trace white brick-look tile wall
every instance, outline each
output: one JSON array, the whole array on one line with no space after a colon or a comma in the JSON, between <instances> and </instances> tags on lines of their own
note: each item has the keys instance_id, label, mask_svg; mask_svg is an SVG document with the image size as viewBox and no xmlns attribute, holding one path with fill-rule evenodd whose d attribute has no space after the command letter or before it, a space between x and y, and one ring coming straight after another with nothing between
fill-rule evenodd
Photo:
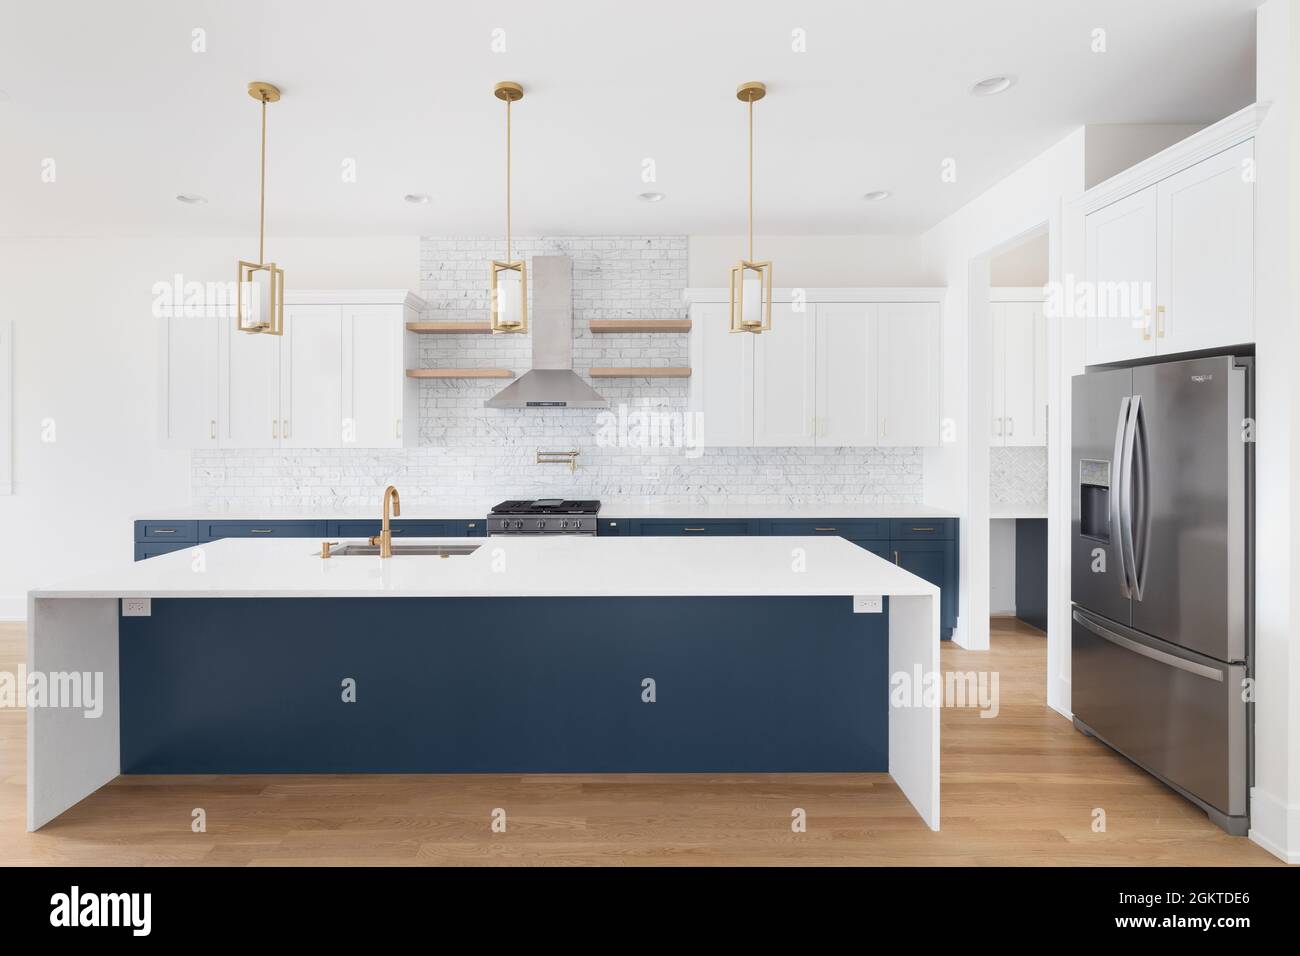
<instances>
[{"instance_id":1,"label":"white brick-look tile wall","mask_svg":"<svg viewBox=\"0 0 1300 956\"><path fill-rule=\"evenodd\" d=\"M402 450L231 450L193 453L192 488L195 505L221 511L355 510L373 507L386 483L397 483L410 514L425 504L516 497L662 498L665 503L854 503L915 504L921 501L922 453L914 448L847 449L779 448L685 450L678 447L621 447L600 437L601 410L486 409L482 402L508 383L502 380L428 380L421 382L419 447ZM524 237L515 241L514 257L563 254L574 261L574 368L580 375L593 366L690 365L686 334L590 334L591 318L684 318L683 292L687 283L687 239L683 236ZM426 238L422 240L421 293L430 304L425 321L478 321L487 317L487 262L504 254L500 238ZM530 365L529 336L441 335L420 337L421 366L505 367L522 374ZM657 415L677 426L685 419L688 385L685 380L601 379L593 383L616 411ZM536 465L538 450L581 450L576 474L563 465Z\"/></svg>"},{"instance_id":2,"label":"white brick-look tile wall","mask_svg":"<svg viewBox=\"0 0 1300 956\"><path fill-rule=\"evenodd\" d=\"M1012 505L1045 504L1047 500L1048 486L1047 448L1043 446L1026 447L990 447L990 498L992 503Z\"/></svg>"}]
</instances>

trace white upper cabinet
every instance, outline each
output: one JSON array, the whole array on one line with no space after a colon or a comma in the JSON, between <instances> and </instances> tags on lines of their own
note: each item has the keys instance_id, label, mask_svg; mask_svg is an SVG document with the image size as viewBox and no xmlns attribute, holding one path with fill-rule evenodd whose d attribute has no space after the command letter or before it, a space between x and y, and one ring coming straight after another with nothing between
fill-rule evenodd
<instances>
[{"instance_id":1,"label":"white upper cabinet","mask_svg":"<svg viewBox=\"0 0 1300 956\"><path fill-rule=\"evenodd\" d=\"M214 317L173 317L159 319L159 365L161 373L159 412L159 439L165 446L187 448L219 448L219 355L221 348L222 320Z\"/></svg>"},{"instance_id":2,"label":"white upper cabinet","mask_svg":"<svg viewBox=\"0 0 1300 956\"><path fill-rule=\"evenodd\" d=\"M877 437L877 370L876 319L877 305L856 303L824 303L816 306L816 426L817 444L830 447L875 445Z\"/></svg>"},{"instance_id":3,"label":"white upper cabinet","mask_svg":"<svg viewBox=\"0 0 1300 956\"><path fill-rule=\"evenodd\" d=\"M1248 173L1253 155L1253 139L1198 163L1158 183L1157 209L1157 291L1156 342L1159 355L1253 342L1253 262L1254 184Z\"/></svg>"},{"instance_id":4,"label":"white upper cabinet","mask_svg":"<svg viewBox=\"0 0 1300 956\"><path fill-rule=\"evenodd\" d=\"M791 302L773 301L772 329L760 334L728 333L728 308L725 290L694 290L692 308L690 410L701 413L704 446L834 447L935 445L939 444L941 290L813 290L796 313ZM912 301L881 301L892 294Z\"/></svg>"},{"instance_id":5,"label":"white upper cabinet","mask_svg":"<svg viewBox=\"0 0 1300 956\"><path fill-rule=\"evenodd\" d=\"M331 305L293 305L285 308L285 332L280 345L280 440L283 447L324 448L338 446L342 419L342 308Z\"/></svg>"},{"instance_id":6,"label":"white upper cabinet","mask_svg":"<svg viewBox=\"0 0 1300 956\"><path fill-rule=\"evenodd\" d=\"M908 302L904 303L883 303L878 306L877 336L878 348L878 444L884 446L932 446L940 444L940 353L941 305L936 302Z\"/></svg>"},{"instance_id":7,"label":"white upper cabinet","mask_svg":"<svg viewBox=\"0 0 1300 956\"><path fill-rule=\"evenodd\" d=\"M692 373L689 388L691 412L699 414L703 445L707 447L752 446L755 442L754 413L754 360L756 335L749 333L730 333L728 329L728 304L706 301L693 306L691 338Z\"/></svg>"},{"instance_id":8,"label":"white upper cabinet","mask_svg":"<svg viewBox=\"0 0 1300 956\"><path fill-rule=\"evenodd\" d=\"M274 448L280 445L281 427L280 404L280 365L281 337L235 330L233 321L226 321L220 381L219 443L221 447L242 448Z\"/></svg>"},{"instance_id":9,"label":"white upper cabinet","mask_svg":"<svg viewBox=\"0 0 1300 956\"><path fill-rule=\"evenodd\" d=\"M1156 218L1157 196L1155 186L1151 186L1088 215L1085 224L1087 289L1092 291L1092 309L1087 321L1087 364L1098 364L1155 355L1154 318L1152 312L1155 304L1157 240Z\"/></svg>"},{"instance_id":10,"label":"white upper cabinet","mask_svg":"<svg viewBox=\"0 0 1300 956\"><path fill-rule=\"evenodd\" d=\"M1047 367L1046 324L1042 302L1006 301L991 303L990 311L993 325L992 379L993 415L990 444L997 446L1030 446L1046 444L1047 394Z\"/></svg>"},{"instance_id":11,"label":"white upper cabinet","mask_svg":"<svg viewBox=\"0 0 1300 956\"><path fill-rule=\"evenodd\" d=\"M284 336L238 332L232 318L163 318L160 328L160 439L169 446L195 448L387 448L413 444L418 431L418 384L404 373L416 365L414 334L406 332L406 323L417 320L420 300L403 291L371 291L298 292L287 295Z\"/></svg>"},{"instance_id":12,"label":"white upper cabinet","mask_svg":"<svg viewBox=\"0 0 1300 956\"><path fill-rule=\"evenodd\" d=\"M754 396L754 444L760 446L812 446L816 439L816 421L817 319L813 306L807 304L802 312L795 312L789 303L774 303L772 309L772 329L759 335L739 334L753 338Z\"/></svg>"},{"instance_id":13,"label":"white upper cabinet","mask_svg":"<svg viewBox=\"0 0 1300 956\"><path fill-rule=\"evenodd\" d=\"M1249 106L1086 192L1073 206L1083 217L1083 262L1066 263L1066 274L1083 275L1089 285L1075 294L1093 299L1086 327L1085 364L1099 364L1254 343L1254 132L1258 125L1259 109Z\"/></svg>"},{"instance_id":14,"label":"white upper cabinet","mask_svg":"<svg viewBox=\"0 0 1300 956\"><path fill-rule=\"evenodd\" d=\"M403 447L408 430L413 444L418 426L415 420L408 424L405 420L407 408L414 419L417 383L405 376L407 364L404 347L407 337L401 315L390 306L357 306L343 309L343 367L345 371L342 393L343 445L367 448ZM413 401L403 400L409 394Z\"/></svg>"}]
</instances>

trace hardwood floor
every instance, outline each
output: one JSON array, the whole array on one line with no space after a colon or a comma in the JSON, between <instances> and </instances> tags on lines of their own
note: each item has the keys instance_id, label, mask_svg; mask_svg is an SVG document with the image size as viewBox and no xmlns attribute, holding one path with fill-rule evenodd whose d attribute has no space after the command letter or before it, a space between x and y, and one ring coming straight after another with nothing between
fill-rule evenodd
<instances>
[{"instance_id":1,"label":"hardwood floor","mask_svg":"<svg viewBox=\"0 0 1300 956\"><path fill-rule=\"evenodd\" d=\"M1192 806L1046 708L1044 696L1045 637L1019 622L995 618L991 652L975 652L944 646L944 670L998 672L1000 713L990 720L971 708L943 710L942 833L928 831L886 775L344 776L121 777L34 835L25 832L25 712L0 709L0 864L131 865L561 864L940 865L1148 864L1269 865L1280 861L1245 839L1226 836ZM25 655L24 625L0 623L0 670L13 672ZM807 833L791 833L792 809L806 810ZM506 810L507 832L490 832L493 808ZM207 832L191 832L192 810L206 811ZM1106 811L1106 832L1092 832L1094 808Z\"/></svg>"}]
</instances>

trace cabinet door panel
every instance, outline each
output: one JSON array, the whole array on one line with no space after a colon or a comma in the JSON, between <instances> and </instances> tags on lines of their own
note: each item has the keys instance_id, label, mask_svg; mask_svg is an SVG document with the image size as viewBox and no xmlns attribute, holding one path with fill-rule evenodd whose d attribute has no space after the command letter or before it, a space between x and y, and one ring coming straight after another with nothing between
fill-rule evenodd
<instances>
[{"instance_id":1,"label":"cabinet door panel","mask_svg":"<svg viewBox=\"0 0 1300 956\"><path fill-rule=\"evenodd\" d=\"M876 352L876 306L867 304L821 304L816 307L817 322L816 363L816 445L831 447L876 445L878 420Z\"/></svg>"},{"instance_id":2,"label":"cabinet door panel","mask_svg":"<svg viewBox=\"0 0 1300 956\"><path fill-rule=\"evenodd\" d=\"M1155 338L1151 311L1155 304L1156 272L1156 186L1152 186L1087 215L1085 222L1086 279L1093 294L1093 304L1087 323L1086 363L1097 364L1155 355Z\"/></svg>"},{"instance_id":3,"label":"cabinet door panel","mask_svg":"<svg viewBox=\"0 0 1300 956\"><path fill-rule=\"evenodd\" d=\"M940 587L940 623L946 639L957 620L958 573L956 556L958 543L954 540L940 541L892 540L890 544L891 558L898 566Z\"/></svg>"},{"instance_id":4,"label":"cabinet door panel","mask_svg":"<svg viewBox=\"0 0 1300 956\"><path fill-rule=\"evenodd\" d=\"M265 448L278 447L280 443L280 405L279 376L281 337L241 332L235 329L232 322L227 322L225 336L225 359L221 383L221 408L223 419L220 424L220 446L237 448Z\"/></svg>"},{"instance_id":5,"label":"cabinet door panel","mask_svg":"<svg viewBox=\"0 0 1300 956\"><path fill-rule=\"evenodd\" d=\"M728 305L721 303L699 303L692 308L690 402L691 410L701 416L703 443L707 447L750 446L754 444L754 334L730 333L728 329Z\"/></svg>"},{"instance_id":6,"label":"cabinet door panel","mask_svg":"<svg viewBox=\"0 0 1300 956\"><path fill-rule=\"evenodd\" d=\"M1004 338L1001 373L1003 377L1003 444L1010 446L1023 446L1043 444L1036 434L1036 423L1042 415L1046 396L1040 389L1045 377L1040 377L1038 368L1045 363L1045 346L1040 350L1042 306L1034 303L1017 302L1003 304L1003 326Z\"/></svg>"},{"instance_id":7,"label":"cabinet door panel","mask_svg":"<svg viewBox=\"0 0 1300 956\"><path fill-rule=\"evenodd\" d=\"M1006 375L1007 371L1006 352L1007 321L1006 316L1007 305L1003 303L990 303L990 311L992 348L991 353L991 417L989 439L990 446L1001 446L1006 444Z\"/></svg>"},{"instance_id":8,"label":"cabinet door panel","mask_svg":"<svg viewBox=\"0 0 1300 956\"><path fill-rule=\"evenodd\" d=\"M218 421L220 417L219 362L222 319L213 317L169 317L161 320L160 372L162 377L160 412L160 437L163 444L173 447L188 448L218 447Z\"/></svg>"},{"instance_id":9,"label":"cabinet door panel","mask_svg":"<svg viewBox=\"0 0 1300 956\"><path fill-rule=\"evenodd\" d=\"M753 337L755 445L784 447L813 445L815 440L816 390L816 312L810 307L796 313L790 304L778 303L772 306L772 329Z\"/></svg>"},{"instance_id":10,"label":"cabinet door panel","mask_svg":"<svg viewBox=\"0 0 1300 956\"><path fill-rule=\"evenodd\" d=\"M1245 176L1245 164L1253 158L1253 141L1246 141L1157 183L1158 305L1163 308L1156 321L1156 352L1166 354L1253 342L1253 271L1254 183Z\"/></svg>"},{"instance_id":11,"label":"cabinet door panel","mask_svg":"<svg viewBox=\"0 0 1300 956\"><path fill-rule=\"evenodd\" d=\"M941 307L939 303L890 303L878 305L878 400L880 417L878 444L888 446L934 446L940 443L940 337Z\"/></svg>"},{"instance_id":12,"label":"cabinet door panel","mask_svg":"<svg viewBox=\"0 0 1300 956\"><path fill-rule=\"evenodd\" d=\"M341 446L342 411L342 308L337 306L312 306L300 305L285 308L285 333L281 343L281 443L288 447L332 448Z\"/></svg>"},{"instance_id":13,"label":"cabinet door panel","mask_svg":"<svg viewBox=\"0 0 1300 956\"><path fill-rule=\"evenodd\" d=\"M401 447L404 428L402 394L405 379L404 356L404 325L400 308L391 306L345 308L343 312L344 424L343 445L370 448Z\"/></svg>"}]
</instances>

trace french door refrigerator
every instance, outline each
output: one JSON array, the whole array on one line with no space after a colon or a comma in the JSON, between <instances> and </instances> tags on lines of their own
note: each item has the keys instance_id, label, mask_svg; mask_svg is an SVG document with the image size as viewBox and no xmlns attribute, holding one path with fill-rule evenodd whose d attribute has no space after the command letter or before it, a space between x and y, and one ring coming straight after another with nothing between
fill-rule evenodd
<instances>
[{"instance_id":1,"label":"french door refrigerator","mask_svg":"<svg viewBox=\"0 0 1300 956\"><path fill-rule=\"evenodd\" d=\"M1096 737L1196 803L1222 828L1238 835L1247 832L1252 738L1248 683L1253 649L1253 359L1247 356L1221 355L1116 368L1094 367L1073 379L1072 632L1072 706L1075 727Z\"/></svg>"}]
</instances>

